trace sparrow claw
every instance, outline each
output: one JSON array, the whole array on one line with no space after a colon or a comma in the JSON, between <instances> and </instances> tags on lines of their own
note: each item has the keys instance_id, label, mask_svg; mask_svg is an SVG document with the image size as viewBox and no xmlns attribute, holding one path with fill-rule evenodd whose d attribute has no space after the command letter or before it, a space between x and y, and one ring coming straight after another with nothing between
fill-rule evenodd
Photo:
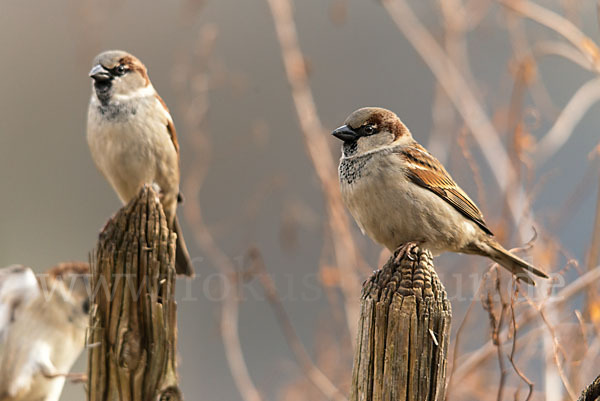
<instances>
[{"instance_id":1,"label":"sparrow claw","mask_svg":"<svg viewBox=\"0 0 600 401\"><path fill-rule=\"evenodd\" d=\"M395 264L399 264L404 257L408 258L411 261L415 261L416 259L412 254L413 249L419 245L415 242L408 242L404 244L403 244L398 248L396 252L397 252L396 256L394 259Z\"/></svg>"},{"instance_id":2,"label":"sparrow claw","mask_svg":"<svg viewBox=\"0 0 600 401\"><path fill-rule=\"evenodd\" d=\"M417 260L413 255L413 251L416 246L417 248L417 243L413 242L410 242L407 244L407 248L406 253L408 259L412 261L416 261Z\"/></svg>"},{"instance_id":3,"label":"sparrow claw","mask_svg":"<svg viewBox=\"0 0 600 401\"><path fill-rule=\"evenodd\" d=\"M163 195L163 191L161 189L160 185L157 184L159 183L153 182L152 182L151 186L153 190L158 195L160 199Z\"/></svg>"}]
</instances>

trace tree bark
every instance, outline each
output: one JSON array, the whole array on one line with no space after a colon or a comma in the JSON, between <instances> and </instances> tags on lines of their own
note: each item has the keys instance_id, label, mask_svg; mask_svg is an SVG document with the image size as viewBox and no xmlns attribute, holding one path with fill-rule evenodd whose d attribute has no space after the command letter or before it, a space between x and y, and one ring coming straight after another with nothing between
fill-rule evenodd
<instances>
[{"instance_id":1,"label":"tree bark","mask_svg":"<svg viewBox=\"0 0 600 401\"><path fill-rule=\"evenodd\" d=\"M89 401L177 401L183 398L178 386L176 367L177 336L175 290L175 246L176 236L169 228L161 205L155 192L149 187L143 187L138 196L111 218L101 233L95 250L91 258L92 289L94 293L90 315L87 397Z\"/></svg>"},{"instance_id":2,"label":"tree bark","mask_svg":"<svg viewBox=\"0 0 600 401\"><path fill-rule=\"evenodd\" d=\"M444 396L448 346L450 334L451 308L444 289L434 270L430 251L410 246L404 256L399 261L396 254L391 257L381 270L374 273L363 285L360 316L350 397L350 401L412 401L443 400Z\"/></svg>"}]
</instances>

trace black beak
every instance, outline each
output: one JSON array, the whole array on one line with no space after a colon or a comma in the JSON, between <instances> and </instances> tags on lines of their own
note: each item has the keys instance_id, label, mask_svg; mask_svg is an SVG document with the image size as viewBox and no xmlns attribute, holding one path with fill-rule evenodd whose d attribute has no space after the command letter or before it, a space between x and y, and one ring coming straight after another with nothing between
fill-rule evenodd
<instances>
[{"instance_id":1,"label":"black beak","mask_svg":"<svg viewBox=\"0 0 600 401\"><path fill-rule=\"evenodd\" d=\"M89 73L89 76L95 80L97 82L101 82L106 81L111 79L111 76L109 71L104 68L101 64L98 64L91 69Z\"/></svg>"},{"instance_id":2,"label":"black beak","mask_svg":"<svg viewBox=\"0 0 600 401\"><path fill-rule=\"evenodd\" d=\"M344 125L332 131L332 135L341 140L345 142L351 142L357 139L358 139L358 135L351 127L347 125Z\"/></svg>"}]
</instances>

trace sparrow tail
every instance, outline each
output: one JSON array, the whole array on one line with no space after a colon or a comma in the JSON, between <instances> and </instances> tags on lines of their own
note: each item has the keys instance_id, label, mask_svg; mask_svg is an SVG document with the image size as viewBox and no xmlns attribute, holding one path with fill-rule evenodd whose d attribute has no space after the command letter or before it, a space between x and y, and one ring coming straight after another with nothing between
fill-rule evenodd
<instances>
[{"instance_id":1,"label":"sparrow tail","mask_svg":"<svg viewBox=\"0 0 600 401\"><path fill-rule=\"evenodd\" d=\"M502 247L499 243L494 240L486 241L487 249L484 250L486 256L487 256L514 274L517 278L531 285L535 285L535 282L531 278L527 272L530 272L537 276L544 278L549 278L548 275L522 259L511 253Z\"/></svg>"},{"instance_id":2,"label":"sparrow tail","mask_svg":"<svg viewBox=\"0 0 600 401\"><path fill-rule=\"evenodd\" d=\"M187 248L178 220L176 215L173 222L173 229L177 235L176 246L176 258L175 262L176 272L179 275L184 275L189 277L193 277L194 273L191 260Z\"/></svg>"}]
</instances>

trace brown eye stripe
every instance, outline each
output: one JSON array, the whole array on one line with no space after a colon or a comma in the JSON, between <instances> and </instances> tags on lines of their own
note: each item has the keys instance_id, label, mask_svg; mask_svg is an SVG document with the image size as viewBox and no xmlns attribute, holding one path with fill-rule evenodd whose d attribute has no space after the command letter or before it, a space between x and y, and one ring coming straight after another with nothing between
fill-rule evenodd
<instances>
[{"instance_id":1,"label":"brown eye stripe","mask_svg":"<svg viewBox=\"0 0 600 401\"><path fill-rule=\"evenodd\" d=\"M404 135L406 131L406 129L400 120L394 115L388 115L380 112L376 112L371 114L365 124L371 124L376 126L378 131L383 131L390 132L394 134L396 138L398 138Z\"/></svg>"},{"instance_id":2,"label":"brown eye stripe","mask_svg":"<svg viewBox=\"0 0 600 401\"><path fill-rule=\"evenodd\" d=\"M138 73L146 80L145 85L148 85L150 82L146 69L142 63L133 56L125 56L119 60L119 63L124 65L130 70Z\"/></svg>"}]
</instances>

